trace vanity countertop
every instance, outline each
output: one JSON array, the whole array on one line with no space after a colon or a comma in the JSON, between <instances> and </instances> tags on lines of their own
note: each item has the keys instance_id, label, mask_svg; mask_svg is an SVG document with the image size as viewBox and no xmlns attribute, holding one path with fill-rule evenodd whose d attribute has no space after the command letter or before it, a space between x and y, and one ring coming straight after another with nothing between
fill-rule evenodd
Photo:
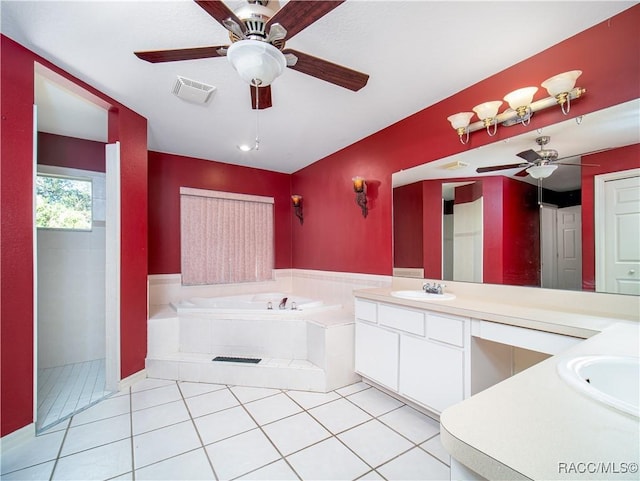
<instances>
[{"instance_id":1,"label":"vanity countertop","mask_svg":"<svg viewBox=\"0 0 640 481\"><path fill-rule=\"evenodd\" d=\"M375 288L354 291L354 295L359 298L380 302L391 303L409 307L480 319L515 326L581 338L587 338L602 331L612 325L619 322L637 324L637 320L633 321L623 316L617 317L579 312L580 307L568 302L566 308L550 307L541 307L533 302L527 302L527 289L523 288L524 296L520 298L506 297L499 301L483 298L456 294L456 298L449 300L412 300L394 297L390 294L395 288Z\"/></svg>"},{"instance_id":2,"label":"vanity countertop","mask_svg":"<svg viewBox=\"0 0 640 481\"><path fill-rule=\"evenodd\" d=\"M430 301L401 299L391 296L391 291L405 288L406 287L367 289L354 292L357 298L467 317L582 338L580 343L446 409L440 416L442 441L445 447L457 460L488 479L639 479L640 424L637 418L603 405L575 390L563 381L557 373L557 364L575 356L602 354L638 357L640 352L639 302L637 298L599 296L594 308L593 293L551 293L552 300L547 305L539 302L545 292L525 289L492 292L480 287L475 295L458 295L455 299ZM618 298L626 305L614 313L606 311Z\"/></svg>"},{"instance_id":3,"label":"vanity countertop","mask_svg":"<svg viewBox=\"0 0 640 481\"><path fill-rule=\"evenodd\" d=\"M562 380L557 373L557 364L573 357L597 354L608 354L639 357L639 324L621 323L613 326L579 344L477 394L445 410L441 415L441 435L444 446L457 460L488 479L599 479L638 479L638 466L640 454L640 425L637 418L606 406L576 391Z\"/></svg>"}]
</instances>

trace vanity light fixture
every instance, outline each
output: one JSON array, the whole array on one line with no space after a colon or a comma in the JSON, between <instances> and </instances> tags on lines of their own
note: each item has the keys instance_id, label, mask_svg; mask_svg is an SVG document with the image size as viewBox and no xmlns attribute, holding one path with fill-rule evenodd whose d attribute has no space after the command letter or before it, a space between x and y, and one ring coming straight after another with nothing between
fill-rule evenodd
<instances>
[{"instance_id":1,"label":"vanity light fixture","mask_svg":"<svg viewBox=\"0 0 640 481\"><path fill-rule=\"evenodd\" d=\"M517 120L526 126L529 124L532 112L530 106L534 96L538 89L537 87L526 87L514 91L506 95L504 99L509 105L512 110L516 112Z\"/></svg>"},{"instance_id":2,"label":"vanity light fixture","mask_svg":"<svg viewBox=\"0 0 640 481\"><path fill-rule=\"evenodd\" d=\"M367 218L368 210L367 206L366 189L366 183L365 179L359 176L357 176L352 178L354 193L355 191L355 199L357 204L361 209L363 217Z\"/></svg>"},{"instance_id":3,"label":"vanity light fixture","mask_svg":"<svg viewBox=\"0 0 640 481\"><path fill-rule=\"evenodd\" d=\"M301 226L303 223L302 200L303 199L301 195L300 195L295 194L291 196L292 204L295 214L298 218L300 222Z\"/></svg>"},{"instance_id":4,"label":"vanity light fixture","mask_svg":"<svg viewBox=\"0 0 640 481\"><path fill-rule=\"evenodd\" d=\"M494 136L497 131L497 122L496 118L499 109L503 102L501 101L491 101L489 102L485 102L476 106L472 109L477 115L480 120L483 121L489 136ZM493 126L493 129L490 127Z\"/></svg>"},{"instance_id":5,"label":"vanity light fixture","mask_svg":"<svg viewBox=\"0 0 640 481\"><path fill-rule=\"evenodd\" d=\"M573 70L556 75L544 81L541 85L547 90L549 97L534 102L533 98L539 87L527 87L516 90L506 95L503 100L509 104L509 108L498 114L502 101L491 101L482 103L474 107L472 112L462 112L452 115L447 118L458 135L461 144L467 144L469 139L469 133L485 128L488 135L492 136L496 134L498 122L504 126L509 126L519 123L528 125L534 112L542 110L559 105L564 115L569 114L571 101L581 97L587 90L580 87L575 87L576 81L583 71ZM471 119L475 114L481 120L471 123Z\"/></svg>"},{"instance_id":6,"label":"vanity light fixture","mask_svg":"<svg viewBox=\"0 0 640 481\"><path fill-rule=\"evenodd\" d=\"M571 97L570 92L574 89L577 78L582 74L582 70L572 70L574 71L565 72L552 77L544 81L541 85L546 89L549 95L557 99L557 103L561 106L562 111L565 116L570 112L570 103Z\"/></svg>"}]
</instances>

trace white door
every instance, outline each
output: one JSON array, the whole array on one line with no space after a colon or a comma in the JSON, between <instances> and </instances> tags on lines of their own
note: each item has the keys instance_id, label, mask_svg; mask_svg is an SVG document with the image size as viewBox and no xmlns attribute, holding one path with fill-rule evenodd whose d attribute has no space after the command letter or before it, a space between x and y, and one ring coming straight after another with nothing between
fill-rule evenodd
<instances>
[{"instance_id":1,"label":"white door","mask_svg":"<svg viewBox=\"0 0 640 481\"><path fill-rule=\"evenodd\" d=\"M597 285L597 290L607 292L640 295L640 175L604 182L604 234L603 256L604 260L603 273L603 286Z\"/></svg>"},{"instance_id":2,"label":"white door","mask_svg":"<svg viewBox=\"0 0 640 481\"><path fill-rule=\"evenodd\" d=\"M582 290L582 246L581 223L581 205L563 208L557 210L557 233L558 237L557 244L558 251L557 268L558 288L570 290Z\"/></svg>"},{"instance_id":3,"label":"white door","mask_svg":"<svg viewBox=\"0 0 640 481\"><path fill-rule=\"evenodd\" d=\"M483 278L483 200L482 197L472 202L463 203L454 205L453 226L453 281L459 281L482 282Z\"/></svg>"},{"instance_id":4,"label":"white door","mask_svg":"<svg viewBox=\"0 0 640 481\"><path fill-rule=\"evenodd\" d=\"M558 283L557 266L558 251L557 246L558 237L557 232L557 206L544 204L540 206L540 227L541 269L541 287L548 288L556 288Z\"/></svg>"},{"instance_id":5,"label":"white door","mask_svg":"<svg viewBox=\"0 0 640 481\"><path fill-rule=\"evenodd\" d=\"M106 145L106 187L107 191L106 208L106 249L105 284L106 300L105 304L106 352L105 380L107 390L117 391L121 379L120 370L120 232L120 142Z\"/></svg>"}]
</instances>

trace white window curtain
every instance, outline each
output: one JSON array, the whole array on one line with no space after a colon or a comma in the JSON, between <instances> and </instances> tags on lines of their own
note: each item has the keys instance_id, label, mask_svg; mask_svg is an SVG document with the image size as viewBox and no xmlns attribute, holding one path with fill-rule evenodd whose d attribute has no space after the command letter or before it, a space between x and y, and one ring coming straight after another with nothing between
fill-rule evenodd
<instances>
[{"instance_id":1,"label":"white window curtain","mask_svg":"<svg viewBox=\"0 0 640 481\"><path fill-rule=\"evenodd\" d=\"M180 189L181 217L181 258L182 284L189 285L216 284L260 281L272 279L274 258L273 198L187 188Z\"/></svg>"}]
</instances>

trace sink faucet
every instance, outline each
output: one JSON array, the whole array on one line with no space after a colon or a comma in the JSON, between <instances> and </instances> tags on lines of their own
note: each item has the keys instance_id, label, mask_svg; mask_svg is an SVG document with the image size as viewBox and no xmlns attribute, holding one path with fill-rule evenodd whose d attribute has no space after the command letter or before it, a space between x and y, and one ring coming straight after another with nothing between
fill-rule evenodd
<instances>
[{"instance_id":1,"label":"sink faucet","mask_svg":"<svg viewBox=\"0 0 640 481\"><path fill-rule=\"evenodd\" d=\"M444 289L447 285L441 283L437 284L434 282L432 286L430 283L424 283L422 289L423 289L425 293L436 294L440 294L440 295L444 293Z\"/></svg>"},{"instance_id":2,"label":"sink faucet","mask_svg":"<svg viewBox=\"0 0 640 481\"><path fill-rule=\"evenodd\" d=\"M287 297L284 297L281 301L279 305L279 309L286 309L286 303L288 299Z\"/></svg>"}]
</instances>

